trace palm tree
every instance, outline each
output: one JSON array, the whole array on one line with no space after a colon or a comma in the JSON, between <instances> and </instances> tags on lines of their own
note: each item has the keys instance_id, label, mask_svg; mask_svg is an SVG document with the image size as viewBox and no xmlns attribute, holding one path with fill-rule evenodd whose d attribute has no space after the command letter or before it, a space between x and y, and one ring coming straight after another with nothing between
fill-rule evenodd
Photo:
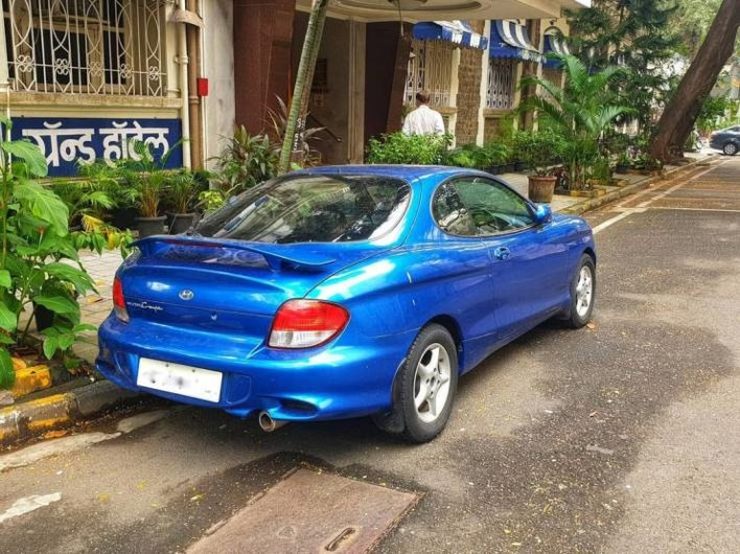
<instances>
[{"instance_id":1,"label":"palm tree","mask_svg":"<svg viewBox=\"0 0 740 554\"><path fill-rule=\"evenodd\" d=\"M587 170L599 156L598 142L603 133L611 126L617 117L630 111L627 107L616 104L616 98L609 87L611 81L622 69L615 67L609 67L597 73L591 73L577 57L570 55L556 56L562 61L565 74L565 84L561 87L544 78L532 76L523 79L523 86L531 84L539 86L546 93L527 99L526 107L537 111L540 124L549 126L564 138L564 149L563 156L568 174L570 187L578 189L585 183Z\"/></svg>"},{"instance_id":2,"label":"palm tree","mask_svg":"<svg viewBox=\"0 0 740 554\"><path fill-rule=\"evenodd\" d=\"M309 100L315 67L320 47L329 0L313 0L295 83L289 111L285 126L285 130L278 169L279 174L285 173L290 169L292 155L296 141L296 132L302 133L305 125L305 114Z\"/></svg>"}]
</instances>

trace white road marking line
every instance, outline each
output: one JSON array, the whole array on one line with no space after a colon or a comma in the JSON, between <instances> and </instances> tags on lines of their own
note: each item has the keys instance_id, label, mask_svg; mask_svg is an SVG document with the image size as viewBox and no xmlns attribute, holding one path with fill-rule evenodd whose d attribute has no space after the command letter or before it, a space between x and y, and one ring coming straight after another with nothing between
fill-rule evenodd
<instances>
[{"instance_id":1,"label":"white road marking line","mask_svg":"<svg viewBox=\"0 0 740 554\"><path fill-rule=\"evenodd\" d=\"M660 189L660 187L666 183L655 182L650 184L647 188L632 195L627 196L615 206L616 208L621 207L627 202L631 202L644 196L655 192L656 188ZM691 177L687 182L705 174L725 164L730 160L725 160L709 167L695 176ZM678 178L678 176L671 178L667 178L668 181ZM690 168L689 171L693 171L696 167L694 168Z\"/></svg>"},{"instance_id":2,"label":"white road marking line","mask_svg":"<svg viewBox=\"0 0 740 554\"><path fill-rule=\"evenodd\" d=\"M736 213L740 213L740 209L733 209L711 208L704 208L682 207L670 207L652 206L646 209L653 210L665 210L669 211L671 210L686 211L709 212L717 212Z\"/></svg>"},{"instance_id":3,"label":"white road marking line","mask_svg":"<svg viewBox=\"0 0 740 554\"><path fill-rule=\"evenodd\" d=\"M603 222L592 229L593 235L599 232L624 219L633 213L641 213L648 209L653 209L648 206L653 202L663 198L679 188L724 165L728 161L725 160L704 170L684 181L670 187L654 197L642 202L635 208L624 208L621 203L613 208L622 212L620 214ZM647 189L627 198L633 200L654 191L650 189Z\"/></svg>"},{"instance_id":4,"label":"white road marking line","mask_svg":"<svg viewBox=\"0 0 740 554\"><path fill-rule=\"evenodd\" d=\"M685 185L690 181L686 181L675 184L677 185L672 186L661 193L651 198L640 203L637 207L642 208L647 206L653 202L661 199L678 189Z\"/></svg>"},{"instance_id":5,"label":"white road marking line","mask_svg":"<svg viewBox=\"0 0 740 554\"><path fill-rule=\"evenodd\" d=\"M629 211L625 211L616 216L601 223L592 229L593 234L596 234L623 219L634 213L634 209Z\"/></svg>"},{"instance_id":6,"label":"white road marking line","mask_svg":"<svg viewBox=\"0 0 740 554\"><path fill-rule=\"evenodd\" d=\"M44 495L33 495L16 500L11 507L4 512L0 514L0 524L12 518L20 516L46 506L54 502L60 501L62 497L60 492Z\"/></svg>"},{"instance_id":7,"label":"white road marking line","mask_svg":"<svg viewBox=\"0 0 740 554\"><path fill-rule=\"evenodd\" d=\"M124 419L119 422L115 433L93 432L67 436L62 438L41 442L8 454L0 456L0 474L4 471L15 468L26 466L48 457L61 455L88 447L94 444L117 438L162 419L173 413L174 409L166 409L142 413Z\"/></svg>"},{"instance_id":8,"label":"white road marking line","mask_svg":"<svg viewBox=\"0 0 740 554\"><path fill-rule=\"evenodd\" d=\"M691 182L698 179L709 172L714 170L722 165L727 162L722 162L717 165L706 169L684 181L677 184L667 189L661 193L652 198L645 201L639 204L638 207L644 207L655 201L659 200L667 196L674 191Z\"/></svg>"}]
</instances>

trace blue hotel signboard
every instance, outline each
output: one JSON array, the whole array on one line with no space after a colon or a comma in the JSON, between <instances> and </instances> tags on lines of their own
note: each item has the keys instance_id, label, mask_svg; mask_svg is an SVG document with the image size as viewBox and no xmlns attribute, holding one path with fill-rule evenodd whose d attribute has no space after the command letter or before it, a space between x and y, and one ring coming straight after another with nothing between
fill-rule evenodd
<instances>
[{"instance_id":1,"label":"blue hotel signboard","mask_svg":"<svg viewBox=\"0 0 740 554\"><path fill-rule=\"evenodd\" d=\"M180 119L118 118L67 118L45 117L12 117L13 124L11 135L13 139L26 139L38 145L46 157L50 176L77 176L77 164L88 163L101 159L113 161L125 158L138 158L131 145L137 141L147 143L157 162L170 147L177 145L168 159L166 167L171 168L181 167L183 162L182 149L178 142L182 137L182 128Z\"/></svg>"}]
</instances>

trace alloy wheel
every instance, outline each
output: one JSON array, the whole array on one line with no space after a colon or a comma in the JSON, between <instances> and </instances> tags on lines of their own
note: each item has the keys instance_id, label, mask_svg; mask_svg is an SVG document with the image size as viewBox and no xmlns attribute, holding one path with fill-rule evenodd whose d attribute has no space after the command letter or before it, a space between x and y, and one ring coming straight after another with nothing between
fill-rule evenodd
<instances>
[{"instance_id":1,"label":"alloy wheel","mask_svg":"<svg viewBox=\"0 0 740 554\"><path fill-rule=\"evenodd\" d=\"M420 420L426 423L432 423L440 416L447 403L450 391L450 360L447 350L441 344L435 343L426 348L417 365L414 381L414 405Z\"/></svg>"},{"instance_id":2,"label":"alloy wheel","mask_svg":"<svg viewBox=\"0 0 740 554\"><path fill-rule=\"evenodd\" d=\"M580 271L576 288L576 311L579 317L585 317L590 308L593 296L593 275L591 267L587 265L583 265Z\"/></svg>"}]
</instances>

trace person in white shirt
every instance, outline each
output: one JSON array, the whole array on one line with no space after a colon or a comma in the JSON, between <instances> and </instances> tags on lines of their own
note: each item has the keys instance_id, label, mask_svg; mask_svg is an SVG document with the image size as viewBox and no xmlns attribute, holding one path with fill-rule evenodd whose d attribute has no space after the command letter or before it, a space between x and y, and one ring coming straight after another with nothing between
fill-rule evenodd
<instances>
[{"instance_id":1,"label":"person in white shirt","mask_svg":"<svg viewBox=\"0 0 740 554\"><path fill-rule=\"evenodd\" d=\"M416 94L416 109L407 114L402 129L403 133L407 135L443 135L445 131L442 115L429 107L430 95L425 91L421 91Z\"/></svg>"}]
</instances>

